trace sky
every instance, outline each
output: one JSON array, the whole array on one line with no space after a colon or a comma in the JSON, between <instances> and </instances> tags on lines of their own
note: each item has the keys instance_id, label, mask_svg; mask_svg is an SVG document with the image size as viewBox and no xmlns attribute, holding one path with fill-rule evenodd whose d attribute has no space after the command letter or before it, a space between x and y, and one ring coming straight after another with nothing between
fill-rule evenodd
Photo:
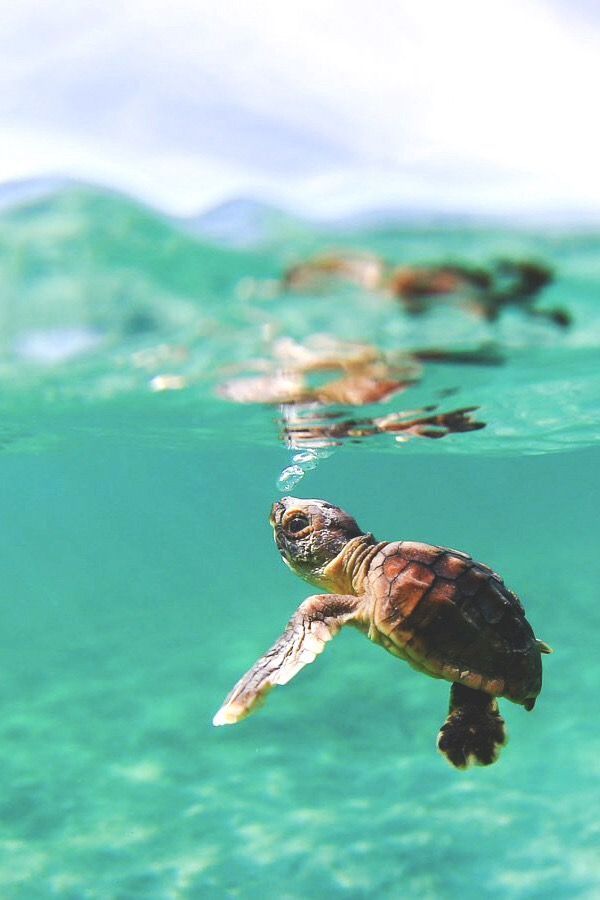
<instances>
[{"instance_id":1,"label":"sky","mask_svg":"<svg viewBox=\"0 0 600 900\"><path fill-rule=\"evenodd\" d=\"M252 196L300 211L326 215L383 207L474 212L600 211L598 86L600 82L600 8L594 0L257 0L129 0L125 3L90 0L18 0L3 6L0 33L0 182L46 175L74 177L126 191L173 214L191 214L234 196Z\"/></svg>"}]
</instances>

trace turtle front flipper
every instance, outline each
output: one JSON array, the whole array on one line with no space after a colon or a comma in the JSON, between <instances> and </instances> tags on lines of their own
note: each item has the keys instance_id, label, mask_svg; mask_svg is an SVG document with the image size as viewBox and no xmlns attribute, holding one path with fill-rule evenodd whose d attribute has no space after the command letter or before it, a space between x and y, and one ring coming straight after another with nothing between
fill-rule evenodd
<instances>
[{"instance_id":1,"label":"turtle front flipper","mask_svg":"<svg viewBox=\"0 0 600 900\"><path fill-rule=\"evenodd\" d=\"M460 768L466 768L472 764L489 765L496 761L501 747L505 744L507 738L504 721L500 715L496 699L484 692L472 689L454 682L451 689L449 714L439 733L437 747L453 766Z\"/></svg>"},{"instance_id":2,"label":"turtle front flipper","mask_svg":"<svg viewBox=\"0 0 600 900\"><path fill-rule=\"evenodd\" d=\"M275 643L236 684L213 719L213 724L217 726L238 723L264 702L265 696L273 687L287 683L306 665L312 662L324 649L326 644L338 633L342 626L354 618L361 602L356 596L327 594L313 596L304 601L290 620L283 634Z\"/></svg>"}]
</instances>

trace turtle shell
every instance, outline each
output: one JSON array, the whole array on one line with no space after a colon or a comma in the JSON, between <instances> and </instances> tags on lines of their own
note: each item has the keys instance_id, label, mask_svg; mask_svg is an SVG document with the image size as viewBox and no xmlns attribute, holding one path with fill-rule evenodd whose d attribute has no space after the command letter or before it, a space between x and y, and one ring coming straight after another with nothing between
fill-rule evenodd
<instances>
[{"instance_id":1,"label":"turtle shell","mask_svg":"<svg viewBox=\"0 0 600 900\"><path fill-rule=\"evenodd\" d=\"M530 709L541 689L542 671L540 649L518 597L506 588L501 578L488 567L476 562L469 555L451 549L405 541L384 545L372 560L365 589L374 601L370 637L417 668L432 675L498 696L503 696Z\"/></svg>"}]
</instances>

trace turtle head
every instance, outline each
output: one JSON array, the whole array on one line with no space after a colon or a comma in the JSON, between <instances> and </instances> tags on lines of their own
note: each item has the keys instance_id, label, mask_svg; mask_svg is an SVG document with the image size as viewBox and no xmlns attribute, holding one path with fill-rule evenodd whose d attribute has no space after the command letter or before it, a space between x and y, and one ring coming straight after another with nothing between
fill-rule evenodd
<instances>
[{"instance_id":1,"label":"turtle head","mask_svg":"<svg viewBox=\"0 0 600 900\"><path fill-rule=\"evenodd\" d=\"M304 579L319 584L323 569L338 556L349 541L362 535L362 531L351 516L336 506L319 499L300 499L292 497L285 497L273 505L269 522L273 525L275 542L285 563L294 571Z\"/></svg>"}]
</instances>

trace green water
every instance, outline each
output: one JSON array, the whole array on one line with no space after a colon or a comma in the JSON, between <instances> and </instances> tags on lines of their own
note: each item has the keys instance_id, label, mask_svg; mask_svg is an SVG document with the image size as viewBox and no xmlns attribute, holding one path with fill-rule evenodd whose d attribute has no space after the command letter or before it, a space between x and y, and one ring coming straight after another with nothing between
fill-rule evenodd
<instances>
[{"instance_id":1,"label":"green water","mask_svg":"<svg viewBox=\"0 0 600 900\"><path fill-rule=\"evenodd\" d=\"M121 282L125 272L95 236L85 272L104 275L103 322L111 322L102 350L44 368L5 349L0 508L4 529L1 549L0 896L8 898L398 898L596 898L600 892L600 741L597 726L599 604L597 363L597 243L591 239L554 251L566 274L553 290L581 320L563 337L515 321L499 325L505 345L516 347L512 365L490 372L428 374L404 405L423 402L453 380L464 396L480 402L487 429L399 447L379 443L344 446L309 473L294 492L340 503L380 539L406 538L462 548L496 569L522 598L536 633L556 649L544 662L545 687L533 713L502 703L511 739L496 766L459 773L436 753L435 739L447 709L448 685L422 676L352 631L345 632L291 684L272 693L265 708L235 728L214 729L210 719L235 680L268 647L309 589L281 564L267 519L277 476L291 456L277 439L276 410L227 406L212 395L215 359L255 352L249 321L227 299L228 282L218 260L241 278L248 258L217 249L213 261L224 288L204 288L174 315L141 251L128 261L127 276L152 307L155 323L132 336ZM13 245L4 248L14 270L8 309L15 334L38 323L17 302L20 285L48 312L43 326L98 327L97 308L81 288L81 265L49 267L36 291L29 262L44 217L29 210L18 272ZM157 370L136 367L132 354L185 334L209 315L224 326L195 341L181 370L191 379L187 391L152 395L146 385ZM277 275L278 250L248 255L265 278ZM69 319L54 303L61 270L74 296ZM54 210L43 248L61 247L57 232L66 212ZM179 253L210 253L191 238L187 250L168 232ZM292 304L283 308L290 327L301 328Z\"/></svg>"}]
</instances>

